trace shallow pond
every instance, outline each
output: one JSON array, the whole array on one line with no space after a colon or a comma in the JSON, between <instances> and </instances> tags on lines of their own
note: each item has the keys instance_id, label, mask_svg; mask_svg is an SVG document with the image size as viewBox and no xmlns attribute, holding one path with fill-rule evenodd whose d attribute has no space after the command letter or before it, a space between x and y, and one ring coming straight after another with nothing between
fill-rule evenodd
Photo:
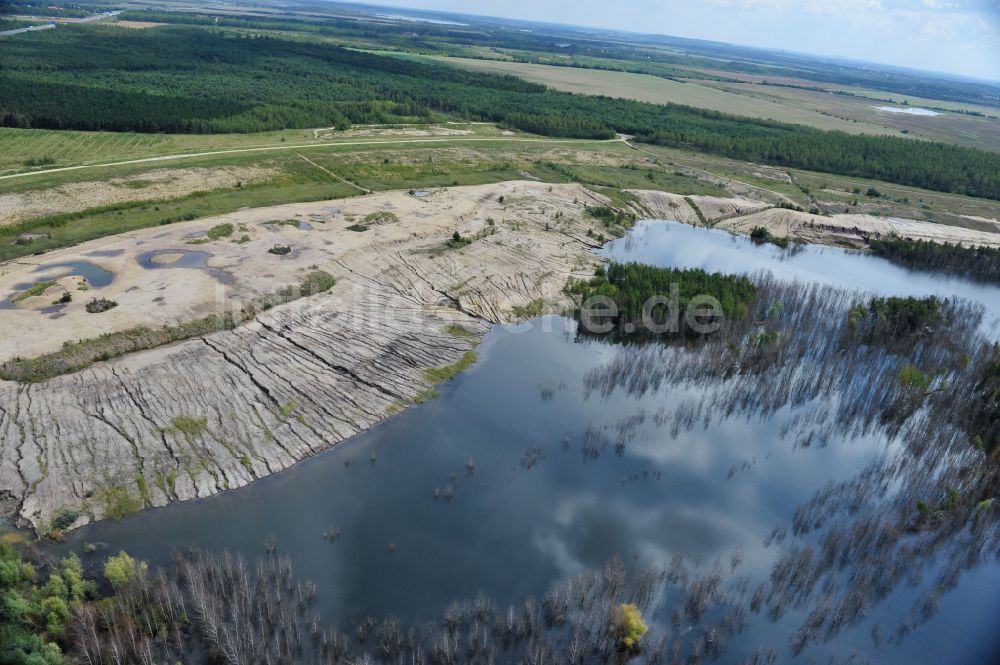
<instances>
[{"instance_id":1,"label":"shallow pond","mask_svg":"<svg viewBox=\"0 0 1000 665\"><path fill-rule=\"evenodd\" d=\"M35 273L44 273L43 279L55 279L67 276L76 276L84 278L90 286L97 288L108 286L115 278L113 273L89 261L70 261L48 264L44 264L35 269Z\"/></svg>"},{"instance_id":2,"label":"shallow pond","mask_svg":"<svg viewBox=\"0 0 1000 665\"><path fill-rule=\"evenodd\" d=\"M15 284L11 295L0 300L0 310L7 310L16 308L16 299L19 293L31 288L38 282L57 280L69 276L73 276L85 279L90 286L97 288L108 286L114 279L115 274L91 262L81 260L44 264L37 267L33 272L40 273L35 281ZM51 310L43 310L43 313L51 313Z\"/></svg>"},{"instance_id":3,"label":"shallow pond","mask_svg":"<svg viewBox=\"0 0 1000 665\"><path fill-rule=\"evenodd\" d=\"M143 253L136 257L141 267L147 270L170 269L194 269L206 271L221 283L230 285L233 281L232 274L225 270L208 266L207 262L213 256L210 252L182 249L160 249Z\"/></svg>"},{"instance_id":4,"label":"shallow pond","mask_svg":"<svg viewBox=\"0 0 1000 665\"><path fill-rule=\"evenodd\" d=\"M319 612L341 625L364 616L392 613L404 620L432 620L455 598L469 598L482 590L503 605L539 595L558 580L598 566L618 553L626 561L668 562L679 553L703 570L719 564L729 577L747 575L755 582L767 579L783 548L768 537L828 482L851 479L898 444L879 435L853 437L833 434L825 446L802 447L791 434L796 422L821 405L808 402L763 418L725 405L719 397L723 382L667 387L632 395L594 385L595 372L618 360L628 349L608 342L578 339L572 320L549 316L521 326L493 329L479 349L480 362L442 389L440 398L408 410L336 448L241 490L78 530L54 552L82 551L85 543L100 543L97 554L83 556L93 564L122 549L156 564L167 564L171 550L193 546L260 554L269 538L292 559L298 575L317 583ZM994 624L1000 605L1000 567L993 561L965 572L934 614L898 643L873 644L872 622L881 621L887 631L905 618L919 595L919 585L902 584L868 612L868 619L793 657L789 644L807 608L796 609L774 622L755 613L719 662L740 662L759 643L773 643L781 662L845 662L851 653L879 663L941 662L981 664L1000 651ZM604 252L617 258L740 271L768 267L779 275L865 284L876 291L905 293L920 287L924 275L893 283L868 258L834 249L810 248L791 256L718 233L650 222L639 226L630 240L613 243ZM876 258L888 274L896 268Z\"/></svg>"},{"instance_id":5,"label":"shallow pond","mask_svg":"<svg viewBox=\"0 0 1000 665\"><path fill-rule=\"evenodd\" d=\"M260 225L272 232L278 232L280 226L293 226L301 231L305 231L312 230L314 227L308 222L301 220L291 220L288 222L282 222L278 223L268 222L263 223Z\"/></svg>"}]
</instances>

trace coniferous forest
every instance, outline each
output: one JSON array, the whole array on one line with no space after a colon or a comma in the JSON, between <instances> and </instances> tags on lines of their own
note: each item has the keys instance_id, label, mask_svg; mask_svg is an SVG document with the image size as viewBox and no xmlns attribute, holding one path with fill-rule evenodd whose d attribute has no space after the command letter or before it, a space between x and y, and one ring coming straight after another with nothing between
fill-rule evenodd
<instances>
[{"instance_id":1,"label":"coniferous forest","mask_svg":"<svg viewBox=\"0 0 1000 665\"><path fill-rule=\"evenodd\" d=\"M7 40L0 66L0 127L187 133L258 132L278 129L423 120L437 114L471 120L496 122L545 136L608 139L617 132L634 135L638 141L673 147L683 147L744 160L874 179L1000 200L1000 155L953 145L888 137L853 135L675 105L663 105L558 92L513 77L469 72L442 65L373 54L335 46L264 36L236 35L213 29L174 26L151 31L130 31L92 25L74 26Z\"/></svg>"},{"instance_id":2,"label":"coniferous forest","mask_svg":"<svg viewBox=\"0 0 1000 665\"><path fill-rule=\"evenodd\" d=\"M873 252L882 257L911 269L928 270L956 274L987 282L1000 282L1000 248L988 247L965 247L960 245L919 240L890 239L870 241L869 245Z\"/></svg>"}]
</instances>

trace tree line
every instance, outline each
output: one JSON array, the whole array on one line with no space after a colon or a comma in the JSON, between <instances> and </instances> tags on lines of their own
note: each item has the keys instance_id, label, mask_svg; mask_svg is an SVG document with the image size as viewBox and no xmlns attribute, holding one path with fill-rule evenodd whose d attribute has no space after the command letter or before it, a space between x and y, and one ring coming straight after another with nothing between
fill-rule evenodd
<instances>
[{"instance_id":1,"label":"tree line","mask_svg":"<svg viewBox=\"0 0 1000 665\"><path fill-rule=\"evenodd\" d=\"M959 275L987 282L1000 283L1000 247L977 246L971 247L948 243L938 243L924 240L889 239L869 241L869 248L877 255L911 269L935 271Z\"/></svg>"},{"instance_id":2,"label":"tree line","mask_svg":"<svg viewBox=\"0 0 1000 665\"><path fill-rule=\"evenodd\" d=\"M1000 199L1000 155L951 145L890 137L858 136L680 106L562 93L509 76L471 72L452 67L267 36L234 35L218 29L177 26L146 31L128 31L104 26L76 25L5 41L5 54L0 63L0 126L147 132L249 132L321 126L346 127L353 123L417 122L445 115L470 120L496 122L547 136L604 139L619 131L651 144L695 149L738 159L888 181L936 190Z\"/></svg>"},{"instance_id":3,"label":"tree line","mask_svg":"<svg viewBox=\"0 0 1000 665\"><path fill-rule=\"evenodd\" d=\"M571 282L566 287L567 292L577 296L581 305L580 314L590 306L596 314L599 304L595 299L600 298L615 305L614 311L600 307L600 315L607 320L615 334L628 336L648 334L648 322L660 326L675 324L675 329L668 330L685 336L693 336L699 334L686 314L690 307L699 304L698 299L709 295L721 304L721 311L703 315L697 319L699 323L714 323L705 320L704 316L721 317L728 321L745 320L757 290L747 277L707 272L701 269L683 269L658 267L639 263L622 263L612 262L607 267L599 266L591 280Z\"/></svg>"}]
</instances>

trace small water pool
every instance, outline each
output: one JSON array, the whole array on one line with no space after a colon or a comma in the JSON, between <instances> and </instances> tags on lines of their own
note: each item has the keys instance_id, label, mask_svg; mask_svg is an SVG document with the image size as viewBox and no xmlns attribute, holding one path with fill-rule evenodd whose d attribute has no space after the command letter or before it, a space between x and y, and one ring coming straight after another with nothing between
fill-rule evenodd
<instances>
[{"instance_id":1,"label":"small water pool","mask_svg":"<svg viewBox=\"0 0 1000 665\"><path fill-rule=\"evenodd\" d=\"M88 261L69 261L42 265L35 269L35 273L44 273L43 278L49 280L58 279L68 276L76 276L84 278L91 287L100 288L110 285L114 279L114 273Z\"/></svg>"},{"instance_id":2,"label":"small water pool","mask_svg":"<svg viewBox=\"0 0 1000 665\"><path fill-rule=\"evenodd\" d=\"M876 108L880 111L891 113L918 116L926 116L928 117L941 115L941 113L933 110L916 107L901 107L881 106Z\"/></svg>"},{"instance_id":3,"label":"small water pool","mask_svg":"<svg viewBox=\"0 0 1000 665\"><path fill-rule=\"evenodd\" d=\"M223 284L233 284L233 275L225 270L208 266L207 262L213 256L210 252L181 249L159 249L140 254L137 258L137 262L146 270L172 269L194 269L203 270L207 272Z\"/></svg>"}]
</instances>

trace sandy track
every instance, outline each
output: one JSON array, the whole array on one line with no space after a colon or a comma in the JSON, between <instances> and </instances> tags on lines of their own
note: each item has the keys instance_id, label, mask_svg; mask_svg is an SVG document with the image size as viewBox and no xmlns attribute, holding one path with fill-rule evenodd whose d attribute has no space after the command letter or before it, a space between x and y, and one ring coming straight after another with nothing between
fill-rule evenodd
<instances>
[{"instance_id":1,"label":"sandy track","mask_svg":"<svg viewBox=\"0 0 1000 665\"><path fill-rule=\"evenodd\" d=\"M503 136L499 137L470 137L424 138L360 141L332 141L316 143L224 149L198 152L188 152L129 160L84 164L31 171L4 175L0 175L0 180L20 178L71 171L170 161L181 159L231 154L310 149L343 146L392 145L401 144L475 142L544 143L564 143L569 144L590 143L606 143L619 142L619 139L596 140L527 138Z\"/></svg>"}]
</instances>

